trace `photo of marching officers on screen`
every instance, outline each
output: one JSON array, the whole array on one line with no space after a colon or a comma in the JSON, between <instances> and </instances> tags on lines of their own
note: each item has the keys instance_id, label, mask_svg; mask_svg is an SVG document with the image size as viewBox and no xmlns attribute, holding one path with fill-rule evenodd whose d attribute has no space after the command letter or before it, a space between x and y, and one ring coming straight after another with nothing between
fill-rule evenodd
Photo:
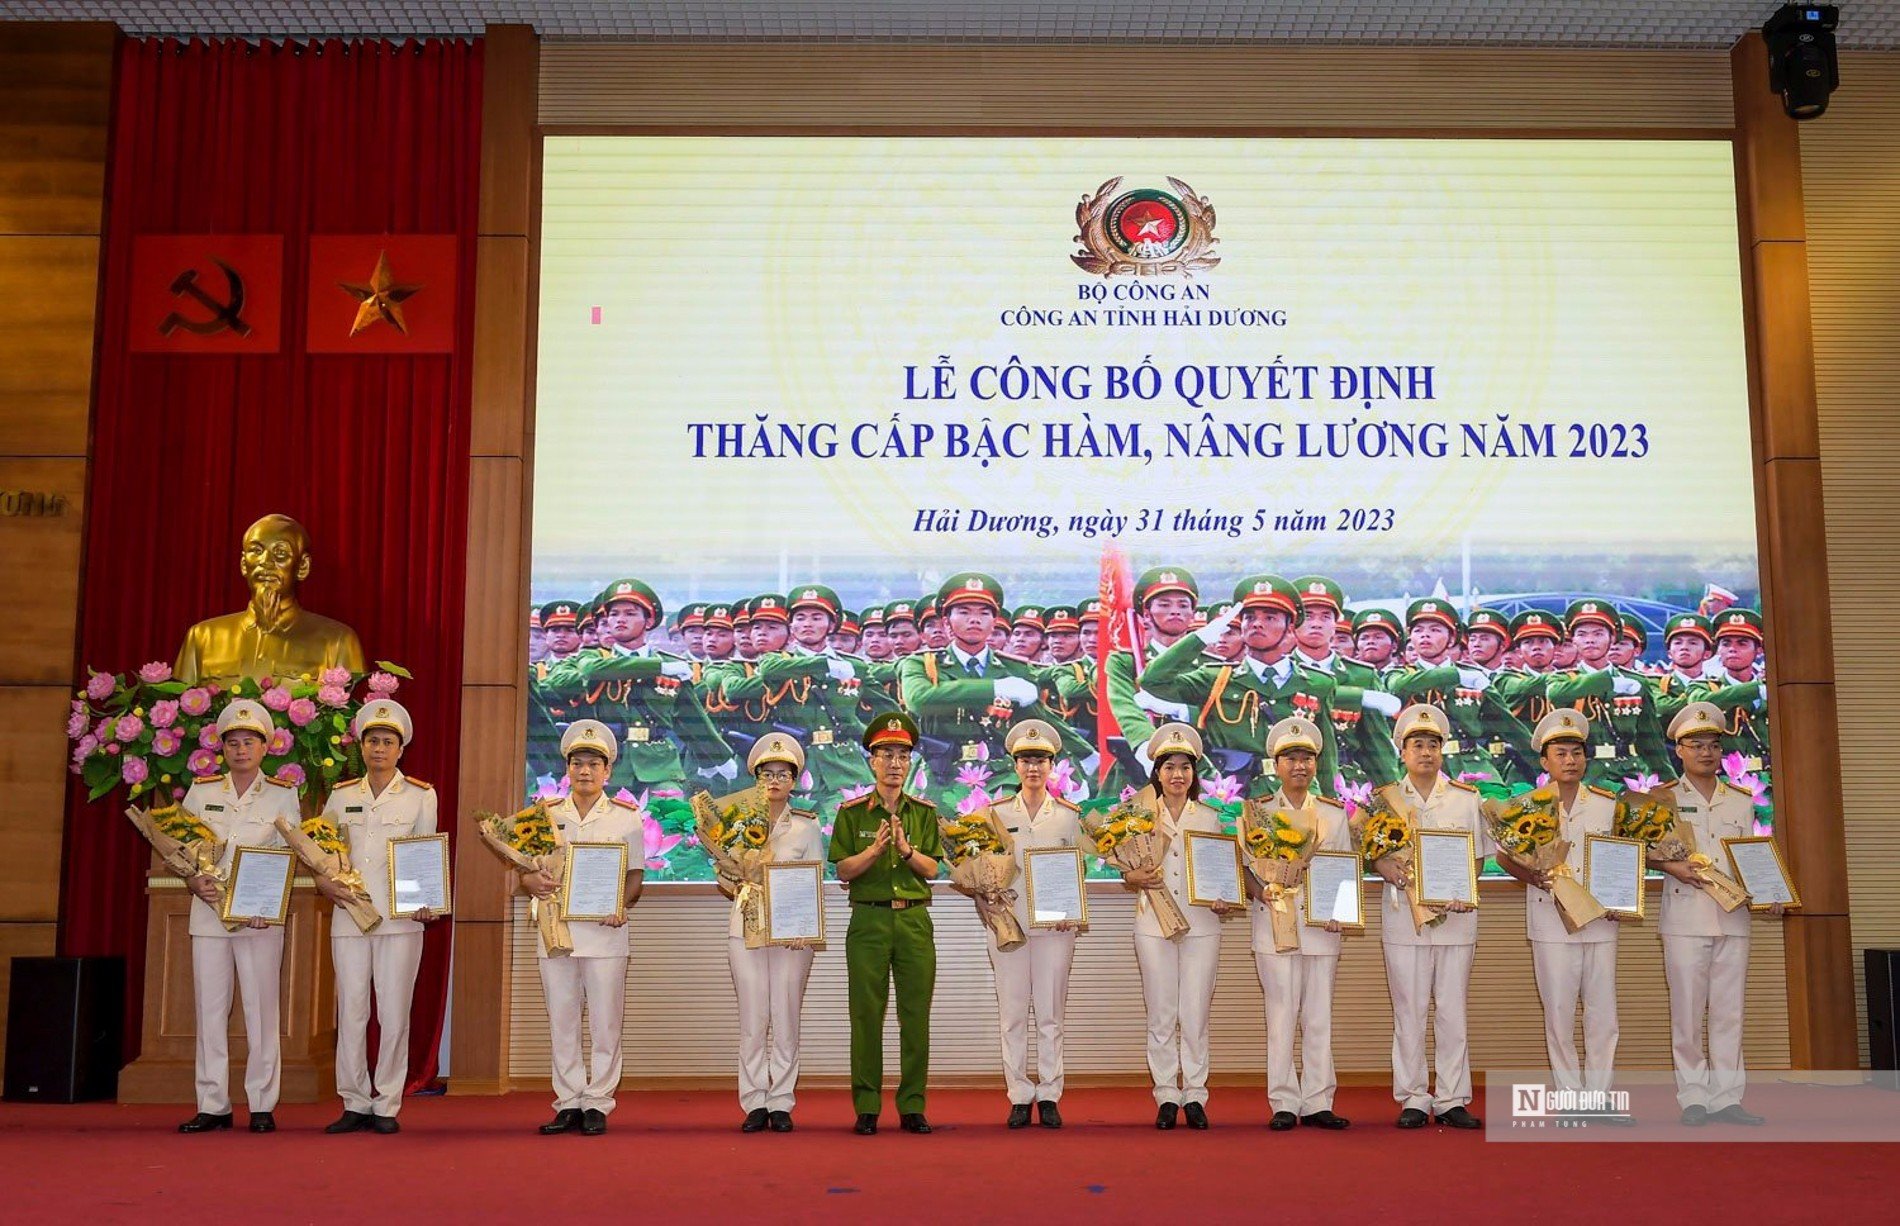
<instances>
[{"instance_id":1,"label":"photo of marching officers on screen","mask_svg":"<svg viewBox=\"0 0 1900 1226\"><path fill-rule=\"evenodd\" d=\"M617 578L595 594L548 600L529 610L528 793L553 798L562 789L561 734L574 720L600 720L621 742L608 791L647 810L646 869L658 879L710 879L683 796L737 791L752 745L773 732L794 738L805 753L795 801L824 820L873 785L859 741L876 714L901 710L915 718L921 737L908 789L949 815L973 813L1019 788L1003 735L1021 719L1047 720L1063 742L1047 787L1073 804L1125 797L1151 778L1148 742L1157 727L1177 721L1200 731L1202 790L1217 802L1271 796L1279 786L1265 744L1271 727L1299 715L1323 730L1314 788L1356 810L1404 775L1392 739L1394 716L1411 704L1434 704L1449 717L1444 773L1490 798L1505 798L1547 783L1531 732L1552 709L1574 708L1589 720L1586 783L1609 792L1654 790L1680 773L1664 733L1688 703L1711 702L1723 712L1723 777L1754 798L1758 833L1772 826L1772 785L1761 616L1731 590L1709 583L1691 608L1657 599L1552 591L1481 597L1358 598L1326 575L1250 574L1209 584L1183 566L1158 564L1082 593L1016 591L986 572L959 572L918 596L851 605L825 583L676 605L641 578Z\"/></svg>"}]
</instances>

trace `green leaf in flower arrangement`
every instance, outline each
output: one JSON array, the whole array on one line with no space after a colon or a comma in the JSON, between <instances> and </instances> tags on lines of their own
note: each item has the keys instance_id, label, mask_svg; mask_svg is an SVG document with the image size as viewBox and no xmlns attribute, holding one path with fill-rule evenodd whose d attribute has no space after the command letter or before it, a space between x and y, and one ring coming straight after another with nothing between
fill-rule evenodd
<instances>
[{"instance_id":1,"label":"green leaf in flower arrangement","mask_svg":"<svg viewBox=\"0 0 1900 1226\"><path fill-rule=\"evenodd\" d=\"M413 680L412 674L402 667L391 662L378 660L375 665L377 669L405 680Z\"/></svg>"},{"instance_id":2,"label":"green leaf in flower arrangement","mask_svg":"<svg viewBox=\"0 0 1900 1226\"><path fill-rule=\"evenodd\" d=\"M171 696L182 695L189 687L184 682L174 680L152 684L148 688L154 693Z\"/></svg>"}]
</instances>

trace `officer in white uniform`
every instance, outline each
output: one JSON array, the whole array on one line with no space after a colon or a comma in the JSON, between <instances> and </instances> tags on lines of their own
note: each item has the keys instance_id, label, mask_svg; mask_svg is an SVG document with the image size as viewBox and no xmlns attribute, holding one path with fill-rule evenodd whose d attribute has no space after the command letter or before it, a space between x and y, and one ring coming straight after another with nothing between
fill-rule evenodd
<instances>
[{"instance_id":1,"label":"officer in white uniform","mask_svg":"<svg viewBox=\"0 0 1900 1226\"><path fill-rule=\"evenodd\" d=\"M430 784L402 774L397 765L414 732L411 717L401 703L378 697L362 706L351 725L365 758L366 776L336 784L323 811L347 840L351 862L382 921L367 934L340 909L331 916L331 935L337 999L336 1083L344 1105L343 1114L324 1130L332 1135L368 1129L381 1134L396 1133L408 1067L410 1007L423 949L423 923L435 917L424 912L417 918L391 918L388 863L391 839L438 832L437 797ZM367 1034L373 993L380 1035L373 1082L368 1060ZM321 881L318 888L335 903L347 897L343 889Z\"/></svg>"},{"instance_id":2,"label":"officer in white uniform","mask_svg":"<svg viewBox=\"0 0 1900 1226\"><path fill-rule=\"evenodd\" d=\"M604 1134L621 1074L621 1034L629 944L625 919L570 922L573 953L550 957L544 945L540 949L539 966L549 1020L556 1116L538 1129L544 1136L576 1131L588 1136ZM629 909L639 900L644 874L642 815L634 806L603 794L617 753L616 739L608 726L592 719L571 723L560 740L570 792L547 809L565 843L625 843L629 850L625 900ZM556 882L544 873L519 874L523 888L540 899L554 895ZM591 1065L581 1060L583 1007L591 1026Z\"/></svg>"},{"instance_id":3,"label":"officer in white uniform","mask_svg":"<svg viewBox=\"0 0 1900 1226\"><path fill-rule=\"evenodd\" d=\"M799 1057L802 1005L815 951L809 944L745 947L741 902L735 897L729 918L728 953L738 1010L740 1037L738 1084L741 1107L746 1112L741 1131L792 1132ZM805 766L804 750L794 737L775 732L756 739L748 755L748 770L753 774L772 822L767 846L773 862L824 861L823 836L815 813L789 806L790 795Z\"/></svg>"},{"instance_id":4,"label":"officer in white uniform","mask_svg":"<svg viewBox=\"0 0 1900 1226\"><path fill-rule=\"evenodd\" d=\"M1566 930L1544 873L1529 871L1507 857L1499 861L1506 871L1527 883L1526 914L1536 980L1545 1015L1548 1056L1559 1089L1605 1091L1610 1087L1619 1032L1616 998L1617 919L1609 913L1572 933ZM1577 880L1583 879L1587 835L1613 833L1615 794L1580 782L1588 766L1589 721L1575 709L1561 708L1547 713L1534 728L1533 747L1558 794L1559 837L1570 843L1566 863ZM1574 1036L1579 995L1583 1001L1585 1049L1581 1066ZM1627 1115L1607 1115L1602 1121L1621 1125L1630 1121Z\"/></svg>"},{"instance_id":5,"label":"officer in white uniform","mask_svg":"<svg viewBox=\"0 0 1900 1226\"><path fill-rule=\"evenodd\" d=\"M1170 839L1159 869L1124 873L1124 884L1137 891L1168 890L1189 924L1189 931L1171 940L1165 939L1146 897L1138 898L1134 942L1142 982L1147 1024L1147 1055L1158 1108L1155 1127L1167 1131L1183 1113L1192 1129L1208 1128L1206 1112L1210 1010L1219 963L1221 919L1242 909L1222 902L1210 907L1188 905L1184 835L1189 831L1221 833L1220 815L1198 801L1200 787L1196 766L1204 751L1199 732L1185 723L1167 723L1158 728L1148 744L1155 768L1141 799L1154 807L1158 829Z\"/></svg>"},{"instance_id":6,"label":"officer in white uniform","mask_svg":"<svg viewBox=\"0 0 1900 1226\"><path fill-rule=\"evenodd\" d=\"M1252 948L1266 1006L1268 1095L1273 1114L1268 1126L1275 1131L1292 1129L1296 1124L1330 1130L1345 1129L1351 1121L1332 1112L1336 1081L1331 1036L1331 1007L1341 944L1339 923L1308 926L1302 880L1284 883L1292 890L1299 947L1285 952L1276 951L1269 904L1263 884L1249 870L1244 879L1252 904ZM1316 724L1297 715L1280 721L1269 730L1266 745L1280 788L1266 803L1267 812L1282 811L1299 817L1313 829L1313 850L1352 851L1352 839L1344 805L1311 789L1323 738ZM1295 1069L1294 1050L1296 1030L1302 1040L1301 1068Z\"/></svg>"},{"instance_id":7,"label":"officer in white uniform","mask_svg":"<svg viewBox=\"0 0 1900 1226\"><path fill-rule=\"evenodd\" d=\"M274 1109L280 1090L280 979L285 929L256 918L230 932L218 916L219 884L212 876L201 874L186 881L195 896L189 915L195 1008L197 1113L178 1130L193 1134L231 1128L228 1033L234 986L241 995L248 1055L244 1080L251 1132L274 1132ZM274 722L262 703L238 698L225 707L215 721L228 773L195 781L180 804L223 842L218 869L228 875L238 846L283 847L285 842L273 823L280 817L297 824L301 819L297 788L260 772Z\"/></svg>"},{"instance_id":8,"label":"officer in white uniform","mask_svg":"<svg viewBox=\"0 0 1900 1226\"><path fill-rule=\"evenodd\" d=\"M1467 991L1478 936L1478 914L1469 904L1449 903L1440 919L1421 930L1415 925L1406 886L1406 868L1388 857L1369 866L1387 882L1382 890L1381 939L1394 1015L1392 1058L1395 1098L1402 1108L1395 1125L1405 1129L1421 1128L1431 1121L1459 1129L1479 1129L1483 1123L1467 1109L1473 1094L1467 1036ZM1480 863L1492 850L1477 790L1442 774L1443 744L1450 736L1450 722L1441 707L1417 703L1399 713L1393 735L1406 774L1394 787L1414 828L1468 832L1472 836L1475 854ZM1425 1063L1425 1038L1428 1015L1432 1019L1436 1082L1435 1088Z\"/></svg>"},{"instance_id":9,"label":"officer in white uniform","mask_svg":"<svg viewBox=\"0 0 1900 1226\"><path fill-rule=\"evenodd\" d=\"M1027 939L1025 945L1007 952L998 950L994 932L987 933L987 945L998 1002L1003 1069L1011 1107L1006 1125L1014 1130L1029 1125L1033 1103L1042 1127L1059 1128L1062 1123L1058 1106L1064 1087L1064 1022L1076 933L1073 923L1064 922L1055 927L1032 927L1026 876L1020 871L1013 892L1012 910ZM1076 847L1081 833L1077 807L1047 791L1047 783L1061 744L1056 728L1041 719L1029 719L1014 724L1004 738L1004 748L1013 760L1021 786L1018 793L992 806L994 814L1013 841L1013 854L1021 870L1027 849ZM1037 1067L1033 1080L1026 1066L1031 1005L1036 1019Z\"/></svg>"},{"instance_id":10,"label":"officer in white uniform","mask_svg":"<svg viewBox=\"0 0 1900 1226\"><path fill-rule=\"evenodd\" d=\"M1743 1015L1752 912L1744 905L1726 913L1703 888L1688 860L1651 860L1665 875L1659 924L1670 1000L1673 1062L1682 1124L1698 1127L1710 1121L1759 1126L1764 1118L1741 1107L1746 1079L1743 1061ZM1729 732L1723 710L1710 702L1692 702L1676 715L1666 730L1685 772L1674 786L1680 822L1692 828L1697 851L1718 856L1722 838L1747 837L1753 832L1754 807L1751 794L1728 786L1721 778L1722 738ZM1778 903L1767 912L1778 917L1784 911ZM1706 1018L1707 1053L1703 1041Z\"/></svg>"}]
</instances>

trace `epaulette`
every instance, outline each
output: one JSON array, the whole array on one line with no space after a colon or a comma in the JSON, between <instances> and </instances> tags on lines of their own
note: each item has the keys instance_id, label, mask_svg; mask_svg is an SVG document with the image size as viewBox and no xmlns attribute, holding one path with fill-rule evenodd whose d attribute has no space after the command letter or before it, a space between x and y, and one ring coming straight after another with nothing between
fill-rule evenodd
<instances>
[{"instance_id":1,"label":"epaulette","mask_svg":"<svg viewBox=\"0 0 1900 1226\"><path fill-rule=\"evenodd\" d=\"M993 651L992 653L995 657L1030 666L1038 666L1035 661L1025 657L1001 651Z\"/></svg>"},{"instance_id":2,"label":"epaulette","mask_svg":"<svg viewBox=\"0 0 1900 1226\"><path fill-rule=\"evenodd\" d=\"M611 803L628 810L639 811L639 806L631 800L624 799L616 796L617 797L608 797Z\"/></svg>"},{"instance_id":3,"label":"epaulette","mask_svg":"<svg viewBox=\"0 0 1900 1226\"><path fill-rule=\"evenodd\" d=\"M793 807L788 810L792 816L804 818L817 821L818 815L815 810L804 809Z\"/></svg>"},{"instance_id":4,"label":"epaulette","mask_svg":"<svg viewBox=\"0 0 1900 1226\"><path fill-rule=\"evenodd\" d=\"M219 773L212 775L204 776L194 779L194 785L201 784L214 784L224 781L227 777L227 773Z\"/></svg>"},{"instance_id":5,"label":"epaulette","mask_svg":"<svg viewBox=\"0 0 1900 1226\"><path fill-rule=\"evenodd\" d=\"M1053 792L1048 795L1057 805L1079 813L1079 806L1063 797L1055 795Z\"/></svg>"},{"instance_id":6,"label":"epaulette","mask_svg":"<svg viewBox=\"0 0 1900 1226\"><path fill-rule=\"evenodd\" d=\"M338 790L358 784L363 781L363 777L357 777L338 781L334 786L333 790Z\"/></svg>"},{"instance_id":7,"label":"epaulette","mask_svg":"<svg viewBox=\"0 0 1900 1226\"><path fill-rule=\"evenodd\" d=\"M1319 802L1338 809L1345 809L1345 804L1341 801L1332 797L1316 793L1314 795Z\"/></svg>"},{"instance_id":8,"label":"epaulette","mask_svg":"<svg viewBox=\"0 0 1900 1226\"><path fill-rule=\"evenodd\" d=\"M405 776L406 781L410 784L425 791L433 791L433 785L425 781L409 776Z\"/></svg>"},{"instance_id":9,"label":"epaulette","mask_svg":"<svg viewBox=\"0 0 1900 1226\"><path fill-rule=\"evenodd\" d=\"M936 807L935 803L924 797L907 793L902 793L903 798L925 806L935 811Z\"/></svg>"},{"instance_id":10,"label":"epaulette","mask_svg":"<svg viewBox=\"0 0 1900 1226\"><path fill-rule=\"evenodd\" d=\"M1476 786L1461 780L1456 779L1452 779L1448 777L1447 781L1450 786L1468 792L1475 793L1479 790Z\"/></svg>"},{"instance_id":11,"label":"epaulette","mask_svg":"<svg viewBox=\"0 0 1900 1226\"><path fill-rule=\"evenodd\" d=\"M294 790L297 786L296 784L279 776L267 775L265 777L266 781L274 785L285 788Z\"/></svg>"},{"instance_id":12,"label":"epaulette","mask_svg":"<svg viewBox=\"0 0 1900 1226\"><path fill-rule=\"evenodd\" d=\"M840 807L840 811L850 808L860 806L868 806L870 799L876 794L873 792L868 792L863 795L843 803Z\"/></svg>"},{"instance_id":13,"label":"epaulette","mask_svg":"<svg viewBox=\"0 0 1900 1226\"><path fill-rule=\"evenodd\" d=\"M1594 785L1586 785L1586 790L1607 799L1616 800L1616 793Z\"/></svg>"}]
</instances>

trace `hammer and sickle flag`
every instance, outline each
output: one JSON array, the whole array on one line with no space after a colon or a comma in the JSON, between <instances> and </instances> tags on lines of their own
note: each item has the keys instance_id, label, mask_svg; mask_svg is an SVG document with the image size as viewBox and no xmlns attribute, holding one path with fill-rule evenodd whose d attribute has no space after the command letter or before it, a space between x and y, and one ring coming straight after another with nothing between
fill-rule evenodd
<instances>
[{"instance_id":1,"label":"hammer and sickle flag","mask_svg":"<svg viewBox=\"0 0 1900 1226\"><path fill-rule=\"evenodd\" d=\"M453 352L456 337L458 241L455 235L386 234L380 235L313 235L310 240L306 350L314 354L412 354Z\"/></svg>"},{"instance_id":2,"label":"hammer and sickle flag","mask_svg":"<svg viewBox=\"0 0 1900 1226\"><path fill-rule=\"evenodd\" d=\"M137 235L133 246L128 347L134 353L249 355L275 354L280 350L283 289L283 239L279 234L193 235Z\"/></svg>"}]
</instances>

